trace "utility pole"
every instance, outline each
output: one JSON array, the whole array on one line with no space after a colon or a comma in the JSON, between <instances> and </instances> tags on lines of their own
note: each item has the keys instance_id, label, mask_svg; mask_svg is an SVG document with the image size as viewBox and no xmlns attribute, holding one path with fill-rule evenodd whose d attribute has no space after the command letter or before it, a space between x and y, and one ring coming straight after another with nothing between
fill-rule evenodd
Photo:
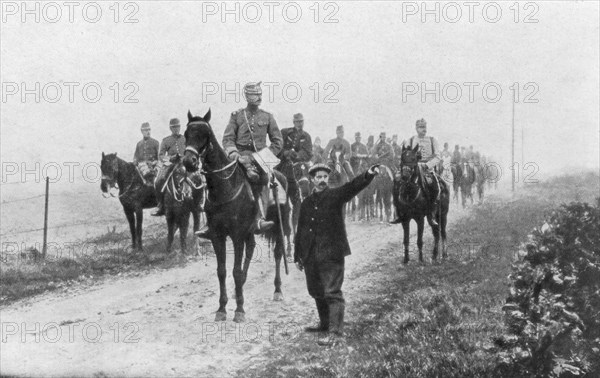
<instances>
[{"instance_id":1,"label":"utility pole","mask_svg":"<svg viewBox=\"0 0 600 378\"><path fill-rule=\"evenodd\" d=\"M512 140L511 159L512 181L512 191L514 194L515 186L515 162L514 158L515 146L515 93L513 90L512 111Z\"/></svg>"}]
</instances>

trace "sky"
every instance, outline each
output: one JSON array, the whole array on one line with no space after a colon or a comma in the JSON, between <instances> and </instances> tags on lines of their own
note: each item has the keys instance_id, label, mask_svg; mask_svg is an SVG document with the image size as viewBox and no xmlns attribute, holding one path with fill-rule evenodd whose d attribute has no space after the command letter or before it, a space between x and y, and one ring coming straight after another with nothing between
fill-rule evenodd
<instances>
[{"instance_id":1,"label":"sky","mask_svg":"<svg viewBox=\"0 0 600 378\"><path fill-rule=\"evenodd\" d=\"M34 1L26 3L30 13L25 12L22 2L2 1L0 36L2 97L0 105L0 143L4 182L18 180L19 174L8 174L7 167L73 163L99 163L101 152L114 152L131 161L143 121L151 123L153 137L159 140L169 135L168 120L177 116L185 125L187 111L202 115L211 108L213 127L219 140L232 112L245 106L243 99L232 92L247 82L263 81L263 108L273 114L280 128L291 127L293 114L303 113L306 131L325 142L335 136L335 126L344 124L348 141L353 142L355 132L377 135L383 130L404 140L415 134L415 120L425 117L429 133L443 143L471 146L508 166L511 155L512 96L519 92L513 111L516 130L516 161L535 162L542 176L572 168L599 169L599 3L595 1L512 2L479 2L473 10L462 2L339 2L201 2L189 1L77 2L72 10L59 1L52 6Z\"/></svg>"}]
</instances>

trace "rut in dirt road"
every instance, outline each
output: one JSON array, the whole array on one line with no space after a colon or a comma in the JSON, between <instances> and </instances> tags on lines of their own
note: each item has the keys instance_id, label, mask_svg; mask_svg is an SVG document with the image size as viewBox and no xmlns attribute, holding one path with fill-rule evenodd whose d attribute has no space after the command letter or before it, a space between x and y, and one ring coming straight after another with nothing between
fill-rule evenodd
<instances>
[{"instance_id":1,"label":"rut in dirt road","mask_svg":"<svg viewBox=\"0 0 600 378\"><path fill-rule=\"evenodd\" d=\"M274 260L260 242L245 285L246 309L246 323L239 324L231 321L235 305L233 280L229 269L227 282L229 298L227 308L229 319L225 322L213 322L214 314L218 306L218 282L214 255L210 254L203 260L190 263L186 266L137 277L120 278L110 277L96 286L81 288L73 287L62 293L54 292L18 302L2 310L3 340L1 361L2 373L36 376L51 372L55 375L79 375L88 376L98 374L136 376L217 376L230 375L245 365L270 357L260 354L264 347L293 341L299 337L309 337L301 331L316 319L313 299L307 295L304 276L291 263L289 276L282 276L284 302L273 302ZM352 253L346 260L347 280L345 288L350 305L354 296L368 293L369 276L354 277L353 272L359 270L378 274L376 266L370 266L373 257L392 243L399 243L402 234L401 227L379 224L349 223L347 227ZM431 240L427 234L424 255L430 257ZM228 269L234 263L231 252L228 256ZM401 251L398 249L398 265L401 270Z\"/></svg>"}]
</instances>

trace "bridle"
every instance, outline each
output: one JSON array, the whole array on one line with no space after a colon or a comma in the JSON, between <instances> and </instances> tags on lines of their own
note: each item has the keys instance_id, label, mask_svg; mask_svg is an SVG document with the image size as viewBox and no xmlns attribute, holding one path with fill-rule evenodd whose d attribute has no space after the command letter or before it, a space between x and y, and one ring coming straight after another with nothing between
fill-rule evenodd
<instances>
[{"instance_id":1,"label":"bridle","mask_svg":"<svg viewBox=\"0 0 600 378\"><path fill-rule=\"evenodd\" d=\"M398 199L400 203L407 205L414 203L419 197L421 193L421 186L417 183L418 177L417 170L415 169L418 163L418 161L411 162L407 163L403 162L401 158L400 170L401 180L401 186L405 186L411 184L415 185L417 187L417 191L413 199L408 201L404 200L400 194L398 195ZM404 179L404 175L405 169L410 169L411 173L408 179Z\"/></svg>"}]
</instances>

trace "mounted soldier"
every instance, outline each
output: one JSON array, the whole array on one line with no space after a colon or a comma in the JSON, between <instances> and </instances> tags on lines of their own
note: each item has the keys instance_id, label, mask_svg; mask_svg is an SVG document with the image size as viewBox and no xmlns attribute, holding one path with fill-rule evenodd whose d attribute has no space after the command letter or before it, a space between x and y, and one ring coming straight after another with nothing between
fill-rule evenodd
<instances>
[{"instance_id":1,"label":"mounted soldier","mask_svg":"<svg viewBox=\"0 0 600 378\"><path fill-rule=\"evenodd\" d=\"M341 157L344 169L347 175L350 179L354 177L354 173L350 164L350 159L352 154L350 144L347 140L344 139L344 129L343 125L339 125L336 129L336 133L337 137L329 141L327 145L324 150L323 157L325 159L327 159L328 164L331 166L335 164L335 152L341 152L340 157Z\"/></svg>"},{"instance_id":2,"label":"mounted soldier","mask_svg":"<svg viewBox=\"0 0 600 378\"><path fill-rule=\"evenodd\" d=\"M416 120L416 127L417 135L413 136L409 139L403 142L403 146L411 149L418 145L421 157L418 165L420 173L421 182L424 187L424 191L430 204L431 216L433 225L437 226L437 222L434 214L438 203L440 191L439 190L439 179L436 174L440 160L440 151L437 139L431 136L426 136L427 130L427 124L424 119ZM400 207L397 201L398 194L394 192L394 203L398 217L390 223L394 224L401 223L401 215L399 212Z\"/></svg>"},{"instance_id":3,"label":"mounted soldier","mask_svg":"<svg viewBox=\"0 0 600 378\"><path fill-rule=\"evenodd\" d=\"M302 114L298 113L293 116L294 127L282 129L281 132L283 140L283 147L278 157L281 159L281 163L275 168L285 175L288 182L288 189L287 193L293 207L293 211L292 215L293 219L297 219L298 214L301 201L297 178L294 171L294 163L309 163L312 157L312 144L311 137L307 132L303 130L304 124L304 119Z\"/></svg>"},{"instance_id":4,"label":"mounted soldier","mask_svg":"<svg viewBox=\"0 0 600 378\"><path fill-rule=\"evenodd\" d=\"M362 164L367 164L367 158L369 157L369 153L367 147L361 141L361 133L356 131L355 136L355 142L351 146L351 152L352 154L350 160L350 164L354 172L358 172Z\"/></svg>"},{"instance_id":5,"label":"mounted soldier","mask_svg":"<svg viewBox=\"0 0 600 378\"><path fill-rule=\"evenodd\" d=\"M156 173L159 153L159 142L150 136L151 130L149 123L147 121L141 125L141 132L144 138L138 142L134 154L133 161L145 181L146 185L152 186L154 177L156 177Z\"/></svg>"},{"instance_id":6,"label":"mounted soldier","mask_svg":"<svg viewBox=\"0 0 600 378\"><path fill-rule=\"evenodd\" d=\"M378 163L386 166L391 169L393 166L394 153L393 148L386 140L386 133L381 131L380 137L377 143L374 147L372 153L372 157L376 163Z\"/></svg>"},{"instance_id":7,"label":"mounted soldier","mask_svg":"<svg viewBox=\"0 0 600 378\"><path fill-rule=\"evenodd\" d=\"M393 161L393 165L392 170L393 168L396 172L399 168L400 164L401 150L402 150L400 145L398 145L398 137L395 133L392 137L392 141L391 145L393 150L394 156Z\"/></svg>"},{"instance_id":8,"label":"mounted soldier","mask_svg":"<svg viewBox=\"0 0 600 378\"><path fill-rule=\"evenodd\" d=\"M311 160L313 164L316 164L323 163L323 154L324 150L322 146L321 145L321 139L318 137L316 137L313 146L313 150L312 148L313 155Z\"/></svg>"},{"instance_id":9,"label":"mounted soldier","mask_svg":"<svg viewBox=\"0 0 600 378\"><path fill-rule=\"evenodd\" d=\"M269 181L268 173L258 164L256 157L270 155L275 158L280 152L283 146L282 134L272 114L259 108L262 101L262 90L260 86L261 82L256 83L249 83L244 86L244 93L248 106L231 113L230 119L223 136L223 149L231 161L236 161L243 166L248 180L251 184L253 195L259 209L253 227L253 233L260 234L274 226L274 222L264 220L268 199L268 190L267 185ZM210 239L210 231L207 225L203 230L199 231L196 235L202 238ZM267 147L267 135L271 143Z\"/></svg>"},{"instance_id":10,"label":"mounted soldier","mask_svg":"<svg viewBox=\"0 0 600 378\"><path fill-rule=\"evenodd\" d=\"M185 137L180 132L180 121L176 118L172 118L169 123L171 134L163 139L158 153L160 169L154 184L158 203L156 212L150 215L155 216L161 216L165 215L164 204L164 185L173 169L174 165L170 163L170 159L177 155L183 156L185 149Z\"/></svg>"}]
</instances>

